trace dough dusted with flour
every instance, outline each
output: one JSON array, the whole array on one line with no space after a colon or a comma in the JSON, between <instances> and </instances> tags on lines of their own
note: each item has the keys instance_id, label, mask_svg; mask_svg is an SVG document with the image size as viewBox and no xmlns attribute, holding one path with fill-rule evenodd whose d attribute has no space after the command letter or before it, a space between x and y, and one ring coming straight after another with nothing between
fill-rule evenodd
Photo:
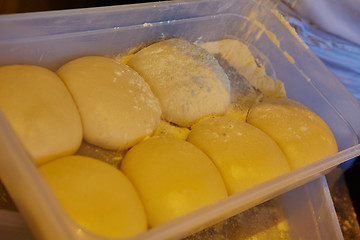
<instances>
[{"instance_id":1,"label":"dough dusted with flour","mask_svg":"<svg viewBox=\"0 0 360 240\"><path fill-rule=\"evenodd\" d=\"M152 134L159 124L161 115L161 111L158 99L154 95L148 85L139 74L129 67L110 58L97 56L88 56L73 60L67 63L60 68L57 73L64 81L78 106L82 120L84 129L84 139L90 143L108 149L125 149L134 145L145 137Z\"/></svg>"},{"instance_id":2,"label":"dough dusted with flour","mask_svg":"<svg viewBox=\"0 0 360 240\"><path fill-rule=\"evenodd\" d=\"M158 42L144 48L139 51L129 60L128 65L134 69L144 78L160 101L161 106L164 119L182 126L190 126L199 119L205 116L213 114L224 114L230 103L230 83L226 74L213 56L200 47L185 40L174 38Z\"/></svg>"},{"instance_id":3,"label":"dough dusted with flour","mask_svg":"<svg viewBox=\"0 0 360 240\"><path fill-rule=\"evenodd\" d=\"M273 97L284 96L286 95L284 87L282 82L278 80L274 80L266 74L265 70L263 66L259 66L251 52L247 46L241 42L237 40L231 39L219 40L221 41L207 42L200 46L205 49L212 54L217 55L222 58L226 60L228 64L237 70L238 74L240 74L254 87L259 90L264 94L269 97ZM256 98L258 94L254 94L251 89L246 91L246 95L252 94L251 98ZM248 88L249 88L245 82L243 85Z\"/></svg>"},{"instance_id":4,"label":"dough dusted with flour","mask_svg":"<svg viewBox=\"0 0 360 240\"><path fill-rule=\"evenodd\" d=\"M79 114L72 98L60 78L54 73L42 67L30 65L9 65L0 67L0 107L22 142L30 155L38 165L46 162L52 159L75 153L81 144L82 138L82 127Z\"/></svg>"}]
</instances>

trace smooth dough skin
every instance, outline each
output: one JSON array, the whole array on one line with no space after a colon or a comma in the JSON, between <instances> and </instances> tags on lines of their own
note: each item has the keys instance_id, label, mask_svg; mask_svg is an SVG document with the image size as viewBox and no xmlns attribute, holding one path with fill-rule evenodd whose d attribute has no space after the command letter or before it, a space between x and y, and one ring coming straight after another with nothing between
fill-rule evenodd
<instances>
[{"instance_id":1,"label":"smooth dough skin","mask_svg":"<svg viewBox=\"0 0 360 240\"><path fill-rule=\"evenodd\" d=\"M338 150L336 141L330 129L322 119L309 109L300 103L286 98L277 98L257 104L250 109L247 118L247 122L257 127L266 133L274 139L282 149L286 156L292 169L298 168L336 153Z\"/></svg>"},{"instance_id":2,"label":"smooth dough skin","mask_svg":"<svg viewBox=\"0 0 360 240\"><path fill-rule=\"evenodd\" d=\"M225 182L229 194L239 192L260 183L281 175L291 170L285 156L277 144L268 136L263 132L247 123L233 118L225 117L216 117L204 120L194 126L187 140L199 148L211 158L219 170Z\"/></svg>"},{"instance_id":3,"label":"smooth dough skin","mask_svg":"<svg viewBox=\"0 0 360 240\"><path fill-rule=\"evenodd\" d=\"M134 69L147 81L154 93L159 99L163 113L163 118L168 121L187 127L194 123L197 120L207 115L216 114L223 114L226 110L230 103L230 83L227 76L214 57L205 50L200 47L182 39L170 39L155 43L139 51L129 60L128 65Z\"/></svg>"},{"instance_id":4,"label":"smooth dough skin","mask_svg":"<svg viewBox=\"0 0 360 240\"><path fill-rule=\"evenodd\" d=\"M39 169L50 185L62 205L71 218L78 224L88 230L99 235L109 237L131 237L147 230L147 222L145 212L140 199L134 187L125 175L117 169L101 161L91 158L77 155L73 155L55 160L41 166Z\"/></svg>"},{"instance_id":5,"label":"smooth dough skin","mask_svg":"<svg viewBox=\"0 0 360 240\"><path fill-rule=\"evenodd\" d=\"M22 142L32 158L39 165L53 159L75 153L81 144L82 138L82 127L80 117L74 101L60 78L54 73L44 68L31 65L9 65L0 67L0 109L2 110Z\"/></svg>"},{"instance_id":6,"label":"smooth dough skin","mask_svg":"<svg viewBox=\"0 0 360 240\"><path fill-rule=\"evenodd\" d=\"M64 81L72 95L79 109L83 124L84 132L84 139L90 143L108 149L125 149L134 145L143 138L150 135L157 127L160 121L161 113L159 102L152 92L150 88L140 75L126 65L118 62L110 58L97 56L88 56L73 60L67 63L60 68L57 73Z\"/></svg>"},{"instance_id":7,"label":"smooth dough skin","mask_svg":"<svg viewBox=\"0 0 360 240\"><path fill-rule=\"evenodd\" d=\"M191 144L181 139L169 137L153 137L135 146L125 155L120 169L127 175L137 190L144 204L148 218L149 226L153 227L166 222L226 197L227 193L224 183L217 169L210 159L201 151Z\"/></svg>"}]
</instances>

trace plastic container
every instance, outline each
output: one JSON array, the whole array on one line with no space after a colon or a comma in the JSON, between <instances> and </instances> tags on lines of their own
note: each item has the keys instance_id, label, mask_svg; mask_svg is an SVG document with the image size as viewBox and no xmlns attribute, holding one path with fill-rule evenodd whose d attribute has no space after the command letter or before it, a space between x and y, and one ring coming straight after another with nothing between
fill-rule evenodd
<instances>
[{"instance_id":1,"label":"plastic container","mask_svg":"<svg viewBox=\"0 0 360 240\"><path fill-rule=\"evenodd\" d=\"M4 210L0 210L0 234L2 239L5 240L33 240L34 238L31 233L26 224L19 213L17 212Z\"/></svg>"},{"instance_id":2,"label":"plastic container","mask_svg":"<svg viewBox=\"0 0 360 240\"><path fill-rule=\"evenodd\" d=\"M360 154L360 146L358 142L360 135L360 107L358 102L347 90L288 28L271 8L271 4L261 3L249 0L190 0L114 7L0 16L0 65L15 64L36 64L54 70L70 59L86 55L102 55L113 56L126 51L142 43L165 37L180 37L192 41L202 41L219 40L225 38L236 38L251 46L256 56L263 62L269 75L275 76L284 83L288 97L301 102L310 108L328 123L336 138L340 152L334 155L229 197L223 200L155 228L132 239L176 239L197 231L304 184L322 175L334 167ZM0 176L35 237L42 239L104 239L88 232L72 222L65 213L19 141L2 113L0 111Z\"/></svg>"},{"instance_id":3,"label":"plastic container","mask_svg":"<svg viewBox=\"0 0 360 240\"><path fill-rule=\"evenodd\" d=\"M280 227L281 231L277 232L286 232L290 239L325 239L323 240L335 239L339 240L343 239L342 234L333 205L325 177L322 177L288 192L276 198L275 203L267 207L263 207L256 211L257 214L250 220L255 220L253 229L258 229L266 231L269 224L264 228L263 222L271 222L270 225L281 224L282 219L274 219L268 220L260 219L264 216L276 217L278 215L282 215L286 221L288 229ZM5 211L0 210L0 233L3 240L30 240L34 239L26 225L20 214L16 212ZM195 239L216 239L215 234L211 235L204 231L196 234ZM247 220L248 213L241 213L234 217L241 220ZM224 236L232 234L226 228L222 228L218 233ZM236 221L240 225L248 225L248 222ZM253 236L258 233L250 233L244 233L248 236ZM280 209L275 208L276 203L281 203ZM277 214L271 214L278 209L281 213ZM216 225L227 224L226 220L222 223ZM205 230L212 230L212 227Z\"/></svg>"}]
</instances>

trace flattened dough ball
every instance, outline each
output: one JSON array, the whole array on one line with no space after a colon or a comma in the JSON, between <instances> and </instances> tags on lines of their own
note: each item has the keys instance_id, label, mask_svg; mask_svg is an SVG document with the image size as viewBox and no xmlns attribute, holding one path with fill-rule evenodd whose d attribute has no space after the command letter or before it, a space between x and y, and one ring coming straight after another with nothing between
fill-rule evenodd
<instances>
[{"instance_id":1,"label":"flattened dough ball","mask_svg":"<svg viewBox=\"0 0 360 240\"><path fill-rule=\"evenodd\" d=\"M260 130L249 124L239 120L227 117L217 117L204 120L194 126L187 140L199 148L211 158L219 170L225 182L229 194L239 192L255 185L266 181L290 171L290 168L284 154L276 143L270 137Z\"/></svg>"},{"instance_id":2,"label":"flattened dough ball","mask_svg":"<svg viewBox=\"0 0 360 240\"><path fill-rule=\"evenodd\" d=\"M44 176L65 210L74 221L81 226L90 231L103 236L112 237L120 237L124 238L133 236L147 230L147 222L145 212L140 199L135 189L127 177L117 169L99 160L87 157L77 155L73 155L55 160L46 164L42 165L39 169Z\"/></svg>"},{"instance_id":3,"label":"flattened dough ball","mask_svg":"<svg viewBox=\"0 0 360 240\"><path fill-rule=\"evenodd\" d=\"M292 169L298 168L336 153L338 150L336 141L330 129L324 121L317 115L309 109L300 103L286 98L277 98L263 102L253 106L250 110L247 117L247 122L257 127L266 133L274 139L282 149L286 156Z\"/></svg>"},{"instance_id":4,"label":"flattened dough ball","mask_svg":"<svg viewBox=\"0 0 360 240\"><path fill-rule=\"evenodd\" d=\"M60 78L54 73L44 68L30 65L9 65L0 67L0 107L29 153L37 164L41 164L52 159L75 153L81 144L82 138L82 127L80 117L74 101Z\"/></svg>"},{"instance_id":5,"label":"flattened dough ball","mask_svg":"<svg viewBox=\"0 0 360 240\"><path fill-rule=\"evenodd\" d=\"M84 129L84 139L90 143L108 149L125 149L132 146L146 136L151 135L158 125L160 121L161 111L158 99L154 95L148 85L139 74L129 67L110 58L97 56L88 56L73 60L67 63L60 68L57 73L64 81L73 96L75 101L78 106L82 120Z\"/></svg>"},{"instance_id":6,"label":"flattened dough ball","mask_svg":"<svg viewBox=\"0 0 360 240\"><path fill-rule=\"evenodd\" d=\"M205 49L209 52L217 57L223 58L230 66L234 68L236 72L246 78L252 86L259 90L267 96L272 97L285 96L286 94L285 89L283 83L279 80L274 80L266 74L264 66L259 66L255 58L251 52L248 46L238 40L232 39L225 39L219 41L211 42L207 42L201 45ZM244 97L250 100L256 100L257 97L259 97L259 92L254 92L247 90ZM237 87L244 85L247 86L247 83L243 83Z\"/></svg>"},{"instance_id":7,"label":"flattened dough ball","mask_svg":"<svg viewBox=\"0 0 360 240\"><path fill-rule=\"evenodd\" d=\"M163 113L164 119L182 126L190 126L197 120L207 115L216 114L223 114L229 105L230 101L230 84L227 76L214 57L205 50L200 47L185 40L175 38L155 43L139 51L129 60L128 65L134 69L147 81L154 93L159 99Z\"/></svg>"},{"instance_id":8,"label":"flattened dough ball","mask_svg":"<svg viewBox=\"0 0 360 240\"><path fill-rule=\"evenodd\" d=\"M149 226L153 227L166 222L209 204L226 197L227 193L224 183L218 171L210 159L201 151L191 144L181 139L170 137L153 137L138 144L131 149L125 156L120 169L127 175L137 190L144 204L148 218Z\"/></svg>"}]
</instances>

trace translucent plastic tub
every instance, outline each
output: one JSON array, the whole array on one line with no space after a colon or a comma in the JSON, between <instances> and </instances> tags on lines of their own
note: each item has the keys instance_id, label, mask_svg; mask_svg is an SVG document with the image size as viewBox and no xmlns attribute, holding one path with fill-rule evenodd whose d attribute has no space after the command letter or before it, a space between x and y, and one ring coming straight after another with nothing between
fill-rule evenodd
<instances>
[{"instance_id":1,"label":"translucent plastic tub","mask_svg":"<svg viewBox=\"0 0 360 240\"><path fill-rule=\"evenodd\" d=\"M274 76L284 83L288 97L303 103L325 120L335 135L340 152L334 155L229 197L212 205L150 230L134 239L171 239L183 237L288 191L304 184L320 176L339 164L359 155L360 149L358 142L360 135L360 107L358 102L346 89L283 23L279 17L265 4L259 4L254 1L216 0L198 1L181 1L114 7L4 16L0 16L0 65L13 64L35 64L54 70L67 61L85 55L100 55L115 56L142 43L165 37L178 37L193 41L208 41L229 38L239 39L249 45L257 58L263 62L269 75ZM99 239L75 224L68 218L18 140L3 114L0 111L0 175L2 180L34 235L40 239Z\"/></svg>"},{"instance_id":2,"label":"translucent plastic tub","mask_svg":"<svg viewBox=\"0 0 360 240\"><path fill-rule=\"evenodd\" d=\"M235 220L230 222L236 227L243 226L238 230L228 229L225 227L229 222L226 220L208 228L194 235L193 239L217 239L216 236L222 236L237 235L239 240L254 237L261 232L271 232L269 228L275 229L275 234L282 233L291 239L328 240L330 239L339 240L343 239L342 234L333 205L326 181L324 176L290 191L280 196L273 200L269 200L264 206L260 205L254 210L250 209L235 216ZM34 239L26 224L19 213L0 210L0 233L3 240L26 240ZM243 228L247 228L251 225L251 231L246 231L242 232ZM217 229L216 234L211 230ZM276 239L281 238L278 234ZM277 204L282 205L277 208ZM192 239L192 236L188 238Z\"/></svg>"}]
</instances>

